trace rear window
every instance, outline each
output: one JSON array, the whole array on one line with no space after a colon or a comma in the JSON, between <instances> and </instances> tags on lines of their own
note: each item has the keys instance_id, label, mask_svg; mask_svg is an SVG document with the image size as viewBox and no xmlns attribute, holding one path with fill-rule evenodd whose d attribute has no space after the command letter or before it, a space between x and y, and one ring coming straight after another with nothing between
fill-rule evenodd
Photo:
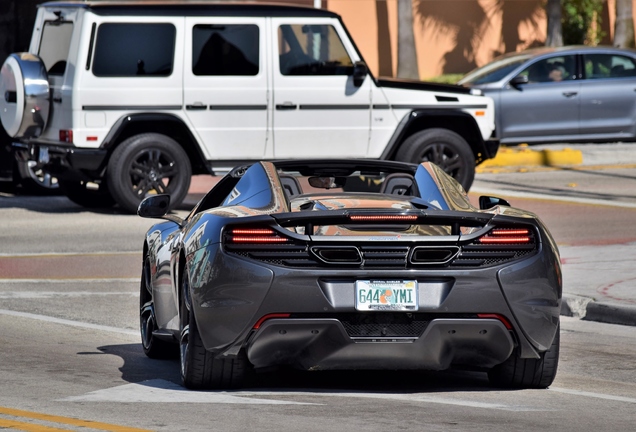
<instances>
[{"instance_id":1,"label":"rear window","mask_svg":"<svg viewBox=\"0 0 636 432\"><path fill-rule=\"evenodd\" d=\"M73 28L73 22L52 21L44 23L38 55L42 60L46 68L49 75L63 75L65 71L67 62Z\"/></svg>"},{"instance_id":2,"label":"rear window","mask_svg":"<svg viewBox=\"0 0 636 432\"><path fill-rule=\"evenodd\" d=\"M117 77L154 76L158 77L171 75L173 69L176 28L171 24L106 23L99 26L95 45L94 59L92 69L94 75L101 77Z\"/></svg>"}]
</instances>

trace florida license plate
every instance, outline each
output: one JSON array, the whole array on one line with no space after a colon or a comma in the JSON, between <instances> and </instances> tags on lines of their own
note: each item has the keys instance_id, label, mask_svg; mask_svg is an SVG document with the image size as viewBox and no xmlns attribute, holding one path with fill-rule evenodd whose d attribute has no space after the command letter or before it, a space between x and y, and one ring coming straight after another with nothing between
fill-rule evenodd
<instances>
[{"instance_id":1,"label":"florida license plate","mask_svg":"<svg viewBox=\"0 0 636 432\"><path fill-rule=\"evenodd\" d=\"M411 280L396 280L382 281L360 280L355 283L355 306L358 311L414 311L418 310L418 286L417 281Z\"/></svg>"}]
</instances>

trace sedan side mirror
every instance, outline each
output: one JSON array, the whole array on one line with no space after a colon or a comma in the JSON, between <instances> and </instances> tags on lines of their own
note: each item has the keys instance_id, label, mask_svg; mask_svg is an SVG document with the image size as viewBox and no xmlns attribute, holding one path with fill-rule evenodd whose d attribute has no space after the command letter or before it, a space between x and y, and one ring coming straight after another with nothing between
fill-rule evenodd
<instances>
[{"instance_id":1,"label":"sedan side mirror","mask_svg":"<svg viewBox=\"0 0 636 432\"><path fill-rule=\"evenodd\" d=\"M354 63L353 70L353 83L355 87L360 87L364 81L368 73L368 67L363 61L359 61Z\"/></svg>"},{"instance_id":2,"label":"sedan side mirror","mask_svg":"<svg viewBox=\"0 0 636 432\"><path fill-rule=\"evenodd\" d=\"M511 207L510 206L509 202L501 198L494 197L488 196L479 196L479 206L481 210L486 210L490 208L494 207L498 205Z\"/></svg>"},{"instance_id":3,"label":"sedan side mirror","mask_svg":"<svg viewBox=\"0 0 636 432\"><path fill-rule=\"evenodd\" d=\"M529 79L527 75L517 75L509 82L511 86L512 86L518 89L519 86L524 84L528 84L529 83Z\"/></svg>"}]
</instances>

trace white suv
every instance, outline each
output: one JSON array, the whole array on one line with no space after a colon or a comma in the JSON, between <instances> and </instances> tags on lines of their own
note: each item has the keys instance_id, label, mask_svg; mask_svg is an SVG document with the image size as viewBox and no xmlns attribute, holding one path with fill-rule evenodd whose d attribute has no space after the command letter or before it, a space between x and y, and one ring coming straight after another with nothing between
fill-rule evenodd
<instances>
[{"instance_id":1,"label":"white suv","mask_svg":"<svg viewBox=\"0 0 636 432\"><path fill-rule=\"evenodd\" d=\"M324 10L279 5L182 2L88 1L47 2L39 6L29 52L13 54L4 62L0 87L0 116L4 127L15 142L13 146L18 162L57 177L61 189L74 202L90 207L118 204L124 210L134 212L142 198L150 193L170 193L174 207L186 196L192 174L217 173L240 162L270 159L311 158L370 158L436 162L468 189L474 178L475 164L495 156L499 143L489 139L494 129L493 101L461 87L373 78L338 15Z\"/></svg>"}]
</instances>

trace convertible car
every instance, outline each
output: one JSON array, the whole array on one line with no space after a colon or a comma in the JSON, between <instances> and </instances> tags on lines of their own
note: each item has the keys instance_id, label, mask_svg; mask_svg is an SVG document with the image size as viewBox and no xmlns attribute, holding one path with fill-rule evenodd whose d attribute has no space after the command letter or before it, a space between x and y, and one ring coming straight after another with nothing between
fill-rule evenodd
<instances>
[{"instance_id":1,"label":"convertible car","mask_svg":"<svg viewBox=\"0 0 636 432\"><path fill-rule=\"evenodd\" d=\"M546 388L556 376L559 352L559 319L561 299L561 269L557 247L545 226L534 214L512 207L503 199L482 196L476 209L460 185L430 161L417 165L383 161L316 160L261 162L235 168L212 188L184 219L169 212L169 195L148 196L139 206L139 216L165 219L150 228L144 241L140 299L141 340L146 356L157 358L180 355L182 381L188 389L237 388L248 371L282 366L310 370L443 370L453 367L486 371L493 386L505 388Z\"/></svg>"}]
</instances>

